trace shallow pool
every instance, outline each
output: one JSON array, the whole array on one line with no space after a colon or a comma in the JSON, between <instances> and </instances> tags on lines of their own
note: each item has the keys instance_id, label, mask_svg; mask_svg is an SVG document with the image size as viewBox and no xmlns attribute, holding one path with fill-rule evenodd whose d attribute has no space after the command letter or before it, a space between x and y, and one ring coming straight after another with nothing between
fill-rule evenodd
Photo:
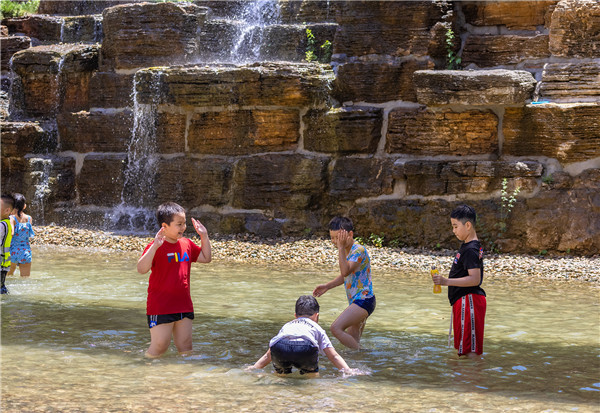
<instances>
[{"instance_id":1,"label":"shallow pool","mask_svg":"<svg viewBox=\"0 0 600 413\"><path fill-rule=\"evenodd\" d=\"M194 354L181 358L173 347L162 359L149 361L142 357L150 342L145 317L147 278L134 271L138 255L87 251L79 249L39 247L35 249L32 278L10 277L7 282L11 295L2 297L1 315L2 411L346 411L391 412L506 411L599 411L600 401L600 289L589 284L487 279L483 283L489 297L483 361L458 359L447 343L449 307L445 294L433 296L428 275L372 270L378 307L366 325L361 351L347 351L332 337L332 342L351 367L370 371L371 375L343 378L323 356L320 379L280 378L271 373L271 367L259 372L245 372L244 367L259 358L281 325L293 317L295 299L302 294L310 294L314 286L336 276L335 268L308 270L215 263L192 266L192 297L195 305ZM319 299L321 309L320 324L326 329L346 304L343 288L336 288Z\"/></svg>"}]
</instances>

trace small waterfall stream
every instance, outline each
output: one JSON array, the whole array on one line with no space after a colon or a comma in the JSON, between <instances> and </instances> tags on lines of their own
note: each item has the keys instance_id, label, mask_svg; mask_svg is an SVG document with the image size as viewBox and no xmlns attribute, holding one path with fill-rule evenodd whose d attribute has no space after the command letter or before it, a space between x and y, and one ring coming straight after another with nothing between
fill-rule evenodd
<instances>
[{"instance_id":1,"label":"small waterfall stream","mask_svg":"<svg viewBox=\"0 0 600 413\"><path fill-rule=\"evenodd\" d=\"M263 33L266 26L276 24L280 22L280 13L278 1L269 0L247 1L241 10L235 18L242 22L241 26L237 26L237 39L235 39L229 58L231 63L248 63L261 61L260 50L263 40Z\"/></svg>"}]
</instances>

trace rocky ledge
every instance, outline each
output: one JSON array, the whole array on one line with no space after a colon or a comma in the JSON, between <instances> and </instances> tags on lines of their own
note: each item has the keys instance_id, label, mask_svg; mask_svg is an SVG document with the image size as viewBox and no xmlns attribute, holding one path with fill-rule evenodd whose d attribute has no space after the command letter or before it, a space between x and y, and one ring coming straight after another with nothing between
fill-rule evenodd
<instances>
[{"instance_id":1,"label":"rocky ledge","mask_svg":"<svg viewBox=\"0 0 600 413\"><path fill-rule=\"evenodd\" d=\"M213 260L268 265L281 264L299 267L336 267L336 251L329 239L319 238L302 239L298 238L265 239L246 234L227 236L211 234ZM486 256L485 276L536 278L559 280L576 280L600 284L600 256L586 257L546 257L500 254L491 254ZM32 240L32 244L38 246L58 245L62 246L126 252L141 252L153 238L128 235L120 235L108 232L52 226L34 226L35 236ZM432 264L438 264L444 272L449 268L454 251L449 250L431 251L421 249L376 247L372 246L368 248L374 269L412 271L421 273L428 272ZM195 242L201 242L196 236Z\"/></svg>"}]
</instances>

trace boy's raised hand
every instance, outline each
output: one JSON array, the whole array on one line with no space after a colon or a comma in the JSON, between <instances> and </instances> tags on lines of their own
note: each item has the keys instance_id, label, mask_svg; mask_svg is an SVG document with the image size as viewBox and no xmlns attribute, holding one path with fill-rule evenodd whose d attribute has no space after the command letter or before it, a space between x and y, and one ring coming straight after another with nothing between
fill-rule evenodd
<instances>
[{"instance_id":1,"label":"boy's raised hand","mask_svg":"<svg viewBox=\"0 0 600 413\"><path fill-rule=\"evenodd\" d=\"M207 235L207 230L201 222L197 220L192 217L192 221L194 228L196 231L200 236L205 235Z\"/></svg>"},{"instance_id":2,"label":"boy's raised hand","mask_svg":"<svg viewBox=\"0 0 600 413\"><path fill-rule=\"evenodd\" d=\"M340 249L345 249L348 242L350 238L350 236L349 232L343 229L340 229L337 236L336 242L336 246Z\"/></svg>"},{"instance_id":3,"label":"boy's raised hand","mask_svg":"<svg viewBox=\"0 0 600 413\"><path fill-rule=\"evenodd\" d=\"M155 244L157 248L160 247L163 243L166 237L163 233L164 228L162 226L161 228L157 233L154 240L154 246Z\"/></svg>"}]
</instances>

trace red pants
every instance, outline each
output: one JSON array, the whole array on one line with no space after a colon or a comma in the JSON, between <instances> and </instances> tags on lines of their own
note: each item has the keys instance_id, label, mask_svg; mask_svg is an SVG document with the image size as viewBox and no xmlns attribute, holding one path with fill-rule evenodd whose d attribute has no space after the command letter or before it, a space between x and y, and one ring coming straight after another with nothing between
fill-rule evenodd
<instances>
[{"instance_id":1,"label":"red pants","mask_svg":"<svg viewBox=\"0 0 600 413\"><path fill-rule=\"evenodd\" d=\"M454 347L458 350L458 355L464 355L468 353L473 352L479 355L483 354L483 347L484 327L486 308L486 296L475 294L468 294L455 302L452 309L453 315Z\"/></svg>"}]
</instances>

